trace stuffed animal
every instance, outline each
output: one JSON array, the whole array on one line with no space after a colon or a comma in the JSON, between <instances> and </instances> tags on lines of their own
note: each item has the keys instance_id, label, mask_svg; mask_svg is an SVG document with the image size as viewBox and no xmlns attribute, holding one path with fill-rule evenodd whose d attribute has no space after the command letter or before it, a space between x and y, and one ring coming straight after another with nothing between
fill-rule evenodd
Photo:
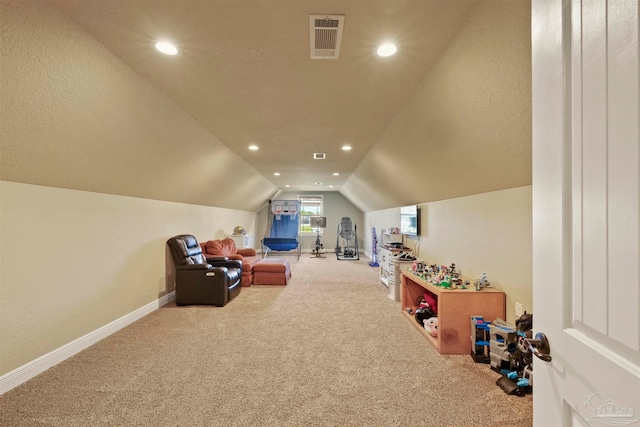
<instances>
[{"instance_id":1,"label":"stuffed animal","mask_svg":"<svg viewBox=\"0 0 640 427\"><path fill-rule=\"evenodd\" d=\"M431 336L436 337L438 336L438 318L436 317L432 317L423 321L424 325L424 327Z\"/></svg>"}]
</instances>

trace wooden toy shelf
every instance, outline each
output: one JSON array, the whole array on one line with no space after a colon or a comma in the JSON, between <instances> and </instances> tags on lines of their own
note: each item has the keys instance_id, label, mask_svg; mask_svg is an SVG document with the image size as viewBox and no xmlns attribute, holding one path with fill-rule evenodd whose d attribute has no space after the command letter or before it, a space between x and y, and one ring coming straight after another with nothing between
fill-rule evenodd
<instances>
[{"instance_id":1,"label":"wooden toy shelf","mask_svg":"<svg viewBox=\"0 0 640 427\"><path fill-rule=\"evenodd\" d=\"M470 316L475 315L483 316L485 320L492 321L498 318L505 319L505 305L506 297L504 292L491 288L485 288L477 292L472 286L466 290L458 289L451 290L439 287L429 283L405 269L402 273L402 284L401 295L402 313L437 351L441 354L471 354L471 327ZM437 300L438 326L438 337L433 337L423 327L416 322L414 314L419 300L426 292L431 293ZM412 308L412 314L407 313L408 308Z\"/></svg>"}]
</instances>

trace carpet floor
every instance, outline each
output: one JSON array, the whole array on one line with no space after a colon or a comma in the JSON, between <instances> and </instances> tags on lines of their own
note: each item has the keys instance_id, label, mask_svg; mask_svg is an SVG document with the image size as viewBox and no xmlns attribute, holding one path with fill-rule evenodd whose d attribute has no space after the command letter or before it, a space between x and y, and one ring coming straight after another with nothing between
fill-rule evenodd
<instances>
[{"instance_id":1,"label":"carpet floor","mask_svg":"<svg viewBox=\"0 0 640 427\"><path fill-rule=\"evenodd\" d=\"M298 260L288 255L293 276L287 286L253 286L245 289L225 307L191 306L178 307L170 303L0 397L0 426L404 426L532 426L532 397L507 396L494 382L501 376L484 364L475 364L470 356L440 356L402 315L400 304L387 298L387 290L378 280L378 270L369 266L367 260L339 261L329 253L326 258L313 258L305 254Z\"/></svg>"}]
</instances>

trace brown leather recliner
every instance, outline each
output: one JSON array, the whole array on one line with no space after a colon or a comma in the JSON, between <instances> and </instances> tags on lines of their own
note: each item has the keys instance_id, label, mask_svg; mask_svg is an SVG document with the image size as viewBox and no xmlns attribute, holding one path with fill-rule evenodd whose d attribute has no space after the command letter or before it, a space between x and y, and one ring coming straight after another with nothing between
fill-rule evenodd
<instances>
[{"instance_id":1,"label":"brown leather recliner","mask_svg":"<svg viewBox=\"0 0 640 427\"><path fill-rule=\"evenodd\" d=\"M230 260L226 257L205 257L199 244L193 235L184 234L175 236L167 241L176 270L175 299L177 305L201 304L206 305L224 306L241 292L241 282L242 262L237 260Z\"/></svg>"}]
</instances>

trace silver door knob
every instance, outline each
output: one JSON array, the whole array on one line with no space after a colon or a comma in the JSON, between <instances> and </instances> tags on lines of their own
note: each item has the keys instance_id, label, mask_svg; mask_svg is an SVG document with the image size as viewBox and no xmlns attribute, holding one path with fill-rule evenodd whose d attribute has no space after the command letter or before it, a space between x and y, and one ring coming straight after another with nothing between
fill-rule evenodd
<instances>
[{"instance_id":1,"label":"silver door knob","mask_svg":"<svg viewBox=\"0 0 640 427\"><path fill-rule=\"evenodd\" d=\"M525 344L534 355L540 359L546 362L550 362L552 358L549 353L550 353L550 348L548 340L544 333L540 332L536 334L534 339L526 338L524 340Z\"/></svg>"}]
</instances>

